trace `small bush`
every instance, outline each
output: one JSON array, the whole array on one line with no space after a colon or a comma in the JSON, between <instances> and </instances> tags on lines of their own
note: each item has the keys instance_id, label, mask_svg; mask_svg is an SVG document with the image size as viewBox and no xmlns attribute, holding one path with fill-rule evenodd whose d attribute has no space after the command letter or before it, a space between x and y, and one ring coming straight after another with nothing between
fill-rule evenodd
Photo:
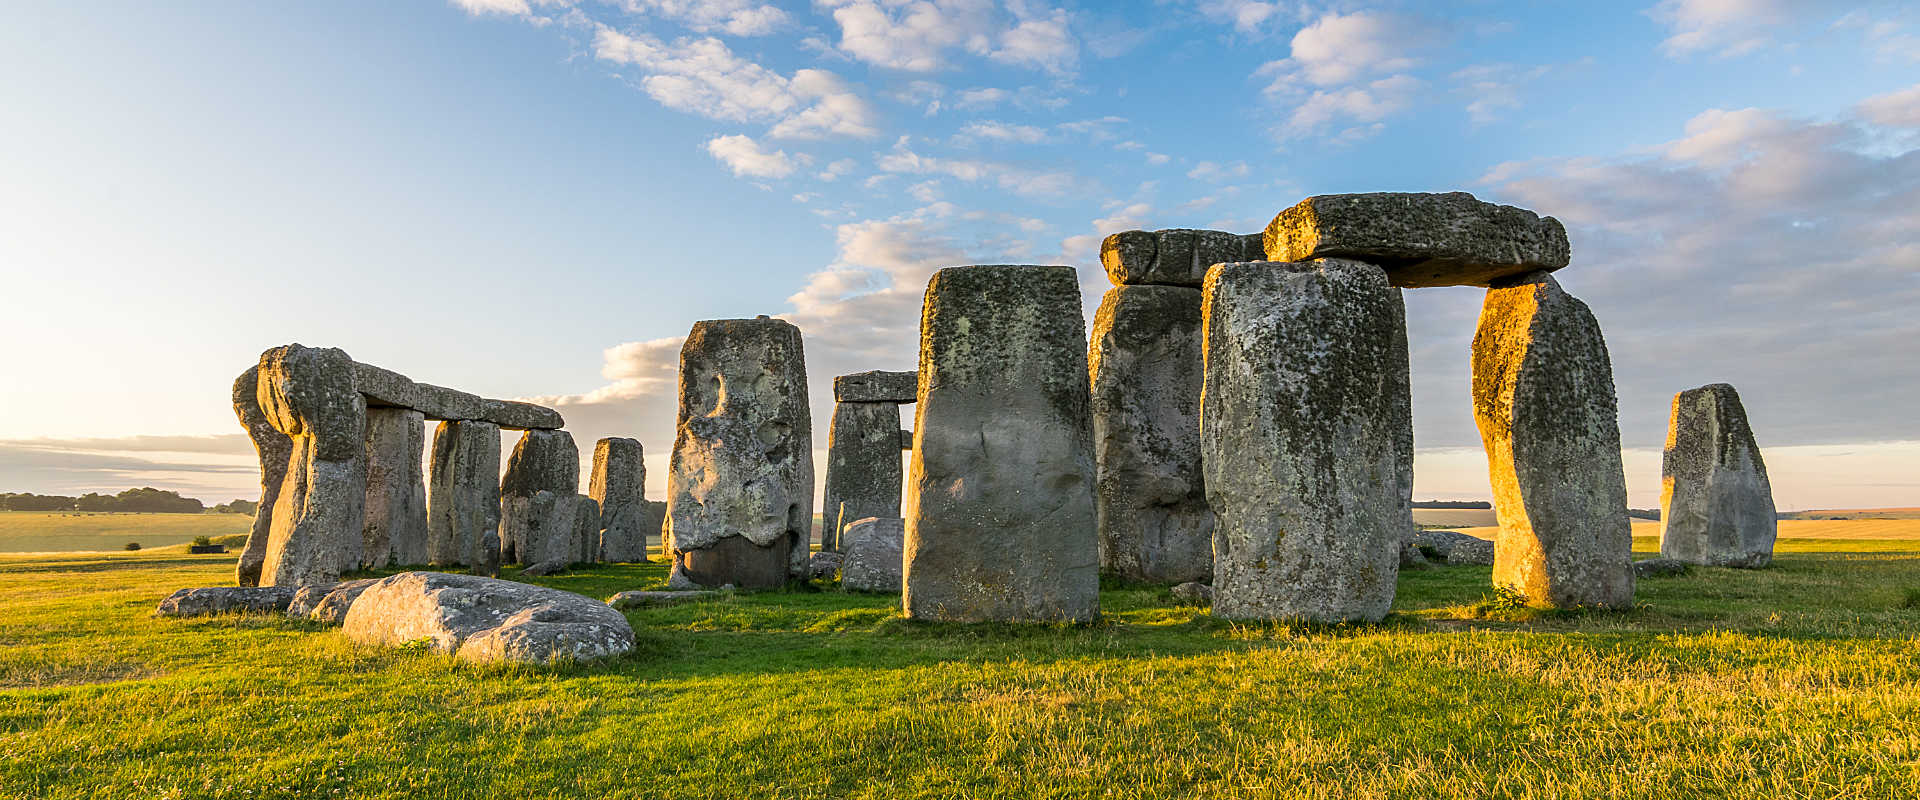
<instances>
[{"instance_id":1,"label":"small bush","mask_svg":"<svg viewBox=\"0 0 1920 800\"><path fill-rule=\"evenodd\" d=\"M137 551L141 549L141 545L137 542L130 542L125 545L123 549L127 551Z\"/></svg>"},{"instance_id":2,"label":"small bush","mask_svg":"<svg viewBox=\"0 0 1920 800\"><path fill-rule=\"evenodd\" d=\"M205 547L213 545L210 537L203 535L197 536L192 540L192 546L197 547Z\"/></svg>"}]
</instances>

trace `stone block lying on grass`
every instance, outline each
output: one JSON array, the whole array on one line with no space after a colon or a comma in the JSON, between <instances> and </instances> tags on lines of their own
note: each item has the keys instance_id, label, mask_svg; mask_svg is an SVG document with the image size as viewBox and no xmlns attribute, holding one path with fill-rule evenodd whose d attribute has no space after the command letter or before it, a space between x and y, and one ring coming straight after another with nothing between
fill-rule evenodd
<instances>
[{"instance_id":1,"label":"stone block lying on grass","mask_svg":"<svg viewBox=\"0 0 1920 800\"><path fill-rule=\"evenodd\" d=\"M293 599L295 588L288 586L266 586L262 587L210 587L181 589L164 599L154 613L155 617L194 617L228 613L276 613L284 611Z\"/></svg>"},{"instance_id":2,"label":"stone block lying on grass","mask_svg":"<svg viewBox=\"0 0 1920 800\"><path fill-rule=\"evenodd\" d=\"M1195 606L1207 606L1211 604L1213 599L1213 588L1207 584L1196 582L1186 582L1173 586L1171 591L1175 600L1183 604Z\"/></svg>"},{"instance_id":3,"label":"stone block lying on grass","mask_svg":"<svg viewBox=\"0 0 1920 800\"><path fill-rule=\"evenodd\" d=\"M296 590L286 610L287 617L307 619L333 625L340 625L354 600L367 588L378 582L378 579L361 579L334 584L301 586Z\"/></svg>"},{"instance_id":4,"label":"stone block lying on grass","mask_svg":"<svg viewBox=\"0 0 1920 800\"><path fill-rule=\"evenodd\" d=\"M851 523L842 534L846 539L846 556L840 570L842 588L851 591L898 593L902 590L903 548L905 533L905 519L870 517Z\"/></svg>"},{"instance_id":5,"label":"stone block lying on grass","mask_svg":"<svg viewBox=\"0 0 1920 800\"><path fill-rule=\"evenodd\" d=\"M1495 562L1495 542L1466 536L1461 541L1457 541L1449 551L1446 560L1449 565L1465 565L1492 566Z\"/></svg>"},{"instance_id":6,"label":"stone block lying on grass","mask_svg":"<svg viewBox=\"0 0 1920 800\"><path fill-rule=\"evenodd\" d=\"M1636 578L1665 577L1672 577L1686 574L1690 567L1688 562L1671 558L1653 558L1634 562L1633 567Z\"/></svg>"},{"instance_id":7,"label":"stone block lying on grass","mask_svg":"<svg viewBox=\"0 0 1920 800\"><path fill-rule=\"evenodd\" d=\"M616 609L621 609L691 602L720 596L723 592L715 590L688 590L686 591L626 591L617 593L607 600L607 605Z\"/></svg>"},{"instance_id":8,"label":"stone block lying on grass","mask_svg":"<svg viewBox=\"0 0 1920 800\"><path fill-rule=\"evenodd\" d=\"M561 660L586 661L623 654L634 648L634 634L625 617L604 603L574 593L491 578L440 573L408 572L384 578L366 589L347 614L343 632L355 642L396 647L423 640L436 652L451 654L464 661L543 664Z\"/></svg>"},{"instance_id":9,"label":"stone block lying on grass","mask_svg":"<svg viewBox=\"0 0 1920 800\"><path fill-rule=\"evenodd\" d=\"M1428 529L1415 532L1405 542L1419 548L1427 559L1454 562L1451 553L1456 544L1465 543L1468 548L1475 548L1489 543L1485 540L1465 534L1447 530ZM1472 552L1462 554L1471 558Z\"/></svg>"}]
</instances>

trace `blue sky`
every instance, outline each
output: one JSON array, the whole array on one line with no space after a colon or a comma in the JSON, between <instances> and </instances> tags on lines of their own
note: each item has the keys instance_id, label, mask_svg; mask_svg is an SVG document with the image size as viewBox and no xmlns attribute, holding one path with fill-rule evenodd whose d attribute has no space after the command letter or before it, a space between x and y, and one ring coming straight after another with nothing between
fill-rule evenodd
<instances>
[{"instance_id":1,"label":"blue sky","mask_svg":"<svg viewBox=\"0 0 1920 800\"><path fill-rule=\"evenodd\" d=\"M815 387L816 446L823 446L832 374L912 365L919 293L932 269L958 263L1065 263L1080 267L1089 309L1108 286L1093 254L1101 235L1128 228L1211 227L1249 232L1309 193L1463 189L1564 219L1576 253L1561 282L1593 305L1612 343L1634 503L1657 502L1659 448L1673 391L1723 379L1742 388L1785 507L1920 504L1920 346L1920 34L1920 14L1895 3L1854 5L1773 0L1669 0L1651 3L1265 3L1240 0L1083 4L839 0L771 5L751 0L93 3L28 1L0 21L0 323L15 378L0 385L0 490L76 491L150 482L217 499L248 494L247 452L227 405L227 383L264 348L289 341L333 346L425 381L559 405L579 439L635 434L648 446L654 497L662 487L677 340L696 319L776 314L802 325ZM1409 292L1421 496L1485 496L1486 482L1466 399L1466 351L1480 292L1448 289Z\"/></svg>"}]
</instances>

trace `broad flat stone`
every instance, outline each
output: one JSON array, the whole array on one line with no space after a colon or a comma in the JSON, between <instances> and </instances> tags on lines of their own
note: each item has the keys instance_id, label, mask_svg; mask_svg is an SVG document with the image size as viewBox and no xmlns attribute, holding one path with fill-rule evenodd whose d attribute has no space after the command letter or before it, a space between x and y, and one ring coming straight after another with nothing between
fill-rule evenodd
<instances>
[{"instance_id":1,"label":"broad flat stone","mask_svg":"<svg viewBox=\"0 0 1920 800\"><path fill-rule=\"evenodd\" d=\"M1636 579L1660 577L1672 577L1686 574L1690 568L1689 563L1681 560L1661 557L1637 561L1632 564Z\"/></svg>"},{"instance_id":2,"label":"broad flat stone","mask_svg":"<svg viewBox=\"0 0 1920 800\"><path fill-rule=\"evenodd\" d=\"M1219 265L1208 273L1205 291L1205 383L1200 437L1208 502L1217 516L1212 615L1233 619L1300 619L1319 622L1376 621L1385 616L1393 601L1401 540L1410 525L1400 477L1403 467L1399 437L1410 402L1395 393L1405 392L1403 318L1400 299L1379 267L1355 261L1331 260L1312 263L1249 262Z\"/></svg>"},{"instance_id":3,"label":"broad flat stone","mask_svg":"<svg viewBox=\"0 0 1920 800\"><path fill-rule=\"evenodd\" d=\"M500 554L499 530L501 518L500 475L500 429L492 423L477 421L448 421L439 423L434 436L429 483L429 561L436 566L467 565L488 573L498 569Z\"/></svg>"},{"instance_id":4,"label":"broad flat stone","mask_svg":"<svg viewBox=\"0 0 1920 800\"><path fill-rule=\"evenodd\" d=\"M1107 292L1095 318L1089 354L1094 452L1098 475L1096 509L1102 569L1110 573L1139 581L1176 582L1197 580L1212 576L1214 516L1206 503L1199 442L1202 372L1201 291L1181 286L1118 286Z\"/></svg>"},{"instance_id":5,"label":"broad flat stone","mask_svg":"<svg viewBox=\"0 0 1920 800\"><path fill-rule=\"evenodd\" d=\"M162 601L153 614L159 617L192 617L228 613L281 613L288 607L296 590L294 586L264 586L260 587L208 587L177 590Z\"/></svg>"},{"instance_id":6,"label":"broad flat stone","mask_svg":"<svg viewBox=\"0 0 1920 800\"><path fill-rule=\"evenodd\" d=\"M277 496L284 482L293 449L292 439L274 427L260 406L258 398L258 363L247 368L235 381L232 390L232 404L237 417L246 430L257 454L261 477L261 494L249 536L238 559L236 582L243 586L258 586L263 568Z\"/></svg>"},{"instance_id":7,"label":"broad flat stone","mask_svg":"<svg viewBox=\"0 0 1920 800\"><path fill-rule=\"evenodd\" d=\"M1157 231L1125 231L1108 236L1102 243L1101 260L1110 280L1117 285L1167 285L1199 288L1207 271L1213 264L1263 259L1258 234L1252 236L1209 230L1185 229L1169 229Z\"/></svg>"},{"instance_id":8,"label":"broad flat stone","mask_svg":"<svg viewBox=\"0 0 1920 800\"><path fill-rule=\"evenodd\" d=\"M1395 286L1410 287L1462 285L1481 286L1533 272L1558 270L1570 262L1570 245L1564 228L1558 220L1515 207L1482 202L1465 192L1437 193L1380 193L1321 195L1310 197L1282 212L1268 225L1264 237L1265 257L1273 261L1303 261L1321 258L1352 258L1384 267Z\"/></svg>"},{"instance_id":9,"label":"broad flat stone","mask_svg":"<svg viewBox=\"0 0 1920 800\"><path fill-rule=\"evenodd\" d=\"M656 517L650 530L647 526L650 515L644 495L645 473L642 444L634 438L603 438L596 443L589 485L589 495L599 503L601 511L600 555L605 561L619 563L644 562L648 560L648 536L658 536L659 525Z\"/></svg>"},{"instance_id":10,"label":"broad flat stone","mask_svg":"<svg viewBox=\"0 0 1920 800\"><path fill-rule=\"evenodd\" d=\"M851 523L845 528L846 554L840 565L840 580L843 588L852 591L898 593L902 588L903 552L905 533L905 521L897 517L882 518L868 517Z\"/></svg>"},{"instance_id":11,"label":"broad flat stone","mask_svg":"<svg viewBox=\"0 0 1920 800\"><path fill-rule=\"evenodd\" d=\"M1720 567L1761 568L1771 563L1777 531L1776 510L1763 459L1739 397L1733 386L1720 382L1681 392L1675 396L1663 464L1661 555L1689 563Z\"/></svg>"},{"instance_id":12,"label":"broad flat stone","mask_svg":"<svg viewBox=\"0 0 1920 800\"><path fill-rule=\"evenodd\" d=\"M902 473L899 439L899 404L892 402L837 402L829 433L823 507L827 512L823 519L821 548L840 551L840 529L852 521L874 516L899 517L903 474Z\"/></svg>"},{"instance_id":13,"label":"broad flat stone","mask_svg":"<svg viewBox=\"0 0 1920 800\"><path fill-rule=\"evenodd\" d=\"M423 412L427 418L446 421L465 420L487 421L505 429L522 430L562 428L564 421L557 411L529 403L488 399L456 390L413 381L405 375L368 364L356 362L353 366L356 388L367 397L369 405L408 408Z\"/></svg>"},{"instance_id":14,"label":"broad flat stone","mask_svg":"<svg viewBox=\"0 0 1920 800\"><path fill-rule=\"evenodd\" d=\"M712 599L723 595L719 590L687 590L685 591L626 591L617 593L608 599L607 604L616 609L623 609L674 604Z\"/></svg>"},{"instance_id":15,"label":"broad flat stone","mask_svg":"<svg viewBox=\"0 0 1920 800\"><path fill-rule=\"evenodd\" d=\"M917 371L881 371L872 371L836 376L833 381L835 400L839 402L882 402L898 404L914 402L917 392Z\"/></svg>"},{"instance_id":16,"label":"broad flat stone","mask_svg":"<svg viewBox=\"0 0 1920 800\"><path fill-rule=\"evenodd\" d=\"M1493 575L1494 586L1514 588L1535 606L1625 608L1633 603L1632 545L1610 359L1599 326L1587 306L1562 290L1544 271L1487 292L1472 350L1474 413L1487 453L1499 529Z\"/></svg>"},{"instance_id":17,"label":"broad flat stone","mask_svg":"<svg viewBox=\"0 0 1920 800\"><path fill-rule=\"evenodd\" d=\"M366 487L365 399L353 388L352 359L342 350L292 344L264 351L259 362L256 400L272 427L292 438L292 450L282 485L275 498L259 583L286 586L336 582L342 573L360 567Z\"/></svg>"},{"instance_id":18,"label":"broad flat stone","mask_svg":"<svg viewBox=\"0 0 1920 800\"><path fill-rule=\"evenodd\" d=\"M424 417L421 412L395 408L370 408L367 412L365 447L367 458L367 483L362 542L363 566L373 568L396 564L420 565L428 562L427 501L423 468L425 438Z\"/></svg>"},{"instance_id":19,"label":"broad flat stone","mask_svg":"<svg viewBox=\"0 0 1920 800\"><path fill-rule=\"evenodd\" d=\"M423 640L436 652L451 654L464 661L545 664L561 660L586 661L624 654L634 647L633 629L622 614L604 603L577 594L493 578L428 572L407 572L385 578L363 591L346 616L342 631L349 639L364 644L396 647Z\"/></svg>"},{"instance_id":20,"label":"broad flat stone","mask_svg":"<svg viewBox=\"0 0 1920 800\"><path fill-rule=\"evenodd\" d=\"M922 312L919 393L912 464L905 503L904 604L906 617L926 620L1052 622L1094 620L1098 615L1098 551L1094 516L1092 438L1086 348L1077 276L1072 268L1056 266L971 266L942 269L929 281Z\"/></svg>"}]
</instances>

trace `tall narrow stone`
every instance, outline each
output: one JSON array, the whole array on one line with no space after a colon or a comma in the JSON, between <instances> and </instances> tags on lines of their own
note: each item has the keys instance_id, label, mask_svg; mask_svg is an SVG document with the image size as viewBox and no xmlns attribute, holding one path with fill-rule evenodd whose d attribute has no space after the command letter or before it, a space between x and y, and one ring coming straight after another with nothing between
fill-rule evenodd
<instances>
[{"instance_id":1,"label":"tall narrow stone","mask_svg":"<svg viewBox=\"0 0 1920 800\"><path fill-rule=\"evenodd\" d=\"M1212 614L1225 618L1296 619L1325 622L1368 621L1382 619L1392 604L1407 511L1401 488L1401 436L1408 407L1401 305L1383 270L1362 262L1330 260L1312 263L1260 262L1221 264L1209 272L1204 290L1205 370L1200 440L1208 500L1216 517Z\"/></svg>"},{"instance_id":2,"label":"tall narrow stone","mask_svg":"<svg viewBox=\"0 0 1920 800\"><path fill-rule=\"evenodd\" d=\"M642 444L633 438L603 438L596 443L589 485L589 495L600 504L600 556L610 563L647 562L647 537L658 535L657 519L651 531L646 528L647 510L644 493L645 473Z\"/></svg>"},{"instance_id":3,"label":"tall narrow stone","mask_svg":"<svg viewBox=\"0 0 1920 800\"><path fill-rule=\"evenodd\" d=\"M240 586L259 586L268 544L277 497L285 478L293 448L292 439L273 426L260 406L257 394L259 366L255 364L242 373L233 383L232 400L236 416L247 431L257 454L261 476L261 497L257 506L250 534L238 560L237 581Z\"/></svg>"},{"instance_id":4,"label":"tall narrow stone","mask_svg":"<svg viewBox=\"0 0 1920 800\"><path fill-rule=\"evenodd\" d=\"M789 576L805 574L814 508L810 416L802 339L799 329L782 319L757 318L696 322L681 349L676 436L670 462L668 512L672 565L670 583L720 587L729 583L748 589L782 585Z\"/></svg>"},{"instance_id":5,"label":"tall narrow stone","mask_svg":"<svg viewBox=\"0 0 1920 800\"><path fill-rule=\"evenodd\" d=\"M1092 620L1098 616L1098 558L1093 493L1092 433L1084 332L1077 278L1073 268L1056 266L975 266L941 269L930 281L923 303L915 441L905 507L904 606L907 617L930 620L1055 622Z\"/></svg>"},{"instance_id":6,"label":"tall narrow stone","mask_svg":"<svg viewBox=\"0 0 1920 800\"><path fill-rule=\"evenodd\" d=\"M1776 510L1763 460L1738 394L1730 384L1717 383L1681 392L1675 396L1663 464L1661 553L1665 557L1708 566L1759 568L1770 564L1777 532Z\"/></svg>"},{"instance_id":7,"label":"tall narrow stone","mask_svg":"<svg viewBox=\"0 0 1920 800\"><path fill-rule=\"evenodd\" d=\"M501 506L500 489L500 428L492 423L468 420L440 422L434 435L429 482L429 562L434 565L467 565L488 573L499 564Z\"/></svg>"},{"instance_id":8,"label":"tall narrow stone","mask_svg":"<svg viewBox=\"0 0 1920 800\"><path fill-rule=\"evenodd\" d=\"M1495 508L1499 522L1493 578L1495 586L1515 589L1533 605L1545 607L1626 607L1632 604L1634 577L1630 563L1631 539L1610 360L1600 328L1587 306L1562 290L1552 276L1540 271L1488 290L1472 349L1474 413L1488 456Z\"/></svg>"},{"instance_id":9,"label":"tall narrow stone","mask_svg":"<svg viewBox=\"0 0 1920 800\"><path fill-rule=\"evenodd\" d=\"M822 550L837 550L842 547L838 534L845 523L868 517L898 518L900 511L902 476L899 436L899 404L892 402L837 402L829 433L823 509Z\"/></svg>"},{"instance_id":10,"label":"tall narrow stone","mask_svg":"<svg viewBox=\"0 0 1920 800\"><path fill-rule=\"evenodd\" d=\"M511 503L508 499L529 497L542 490L562 498L571 498L578 490L579 454L570 434L561 430L528 430L515 446L509 457L501 481L500 492L503 499L501 525L501 559L503 563L540 563L551 558L530 559L529 537L537 530L564 529L571 531L571 517L551 522L528 517L527 512L552 513L557 506L553 504ZM563 511L571 508L571 499L558 505Z\"/></svg>"},{"instance_id":11,"label":"tall narrow stone","mask_svg":"<svg viewBox=\"0 0 1920 800\"><path fill-rule=\"evenodd\" d=\"M1203 360L1201 332L1201 290L1175 286L1117 286L1108 291L1095 318L1089 355L1094 452L1098 473L1096 504L1102 569L1133 580L1172 582L1194 581L1212 575L1214 515L1206 503L1199 442Z\"/></svg>"},{"instance_id":12,"label":"tall narrow stone","mask_svg":"<svg viewBox=\"0 0 1920 800\"><path fill-rule=\"evenodd\" d=\"M262 412L275 429L292 438L292 450L280 490L276 495L260 579L262 585L288 586L336 582L341 573L360 566L365 495L365 400L354 387L351 357L335 348L311 348L293 344L264 351L259 364L256 397Z\"/></svg>"},{"instance_id":13,"label":"tall narrow stone","mask_svg":"<svg viewBox=\"0 0 1920 800\"><path fill-rule=\"evenodd\" d=\"M366 567L380 567L395 563L413 565L427 563L427 502L422 463L425 440L424 415L418 411L396 408L370 408L367 412L365 446L367 461L367 488L362 542L363 562Z\"/></svg>"}]
</instances>

